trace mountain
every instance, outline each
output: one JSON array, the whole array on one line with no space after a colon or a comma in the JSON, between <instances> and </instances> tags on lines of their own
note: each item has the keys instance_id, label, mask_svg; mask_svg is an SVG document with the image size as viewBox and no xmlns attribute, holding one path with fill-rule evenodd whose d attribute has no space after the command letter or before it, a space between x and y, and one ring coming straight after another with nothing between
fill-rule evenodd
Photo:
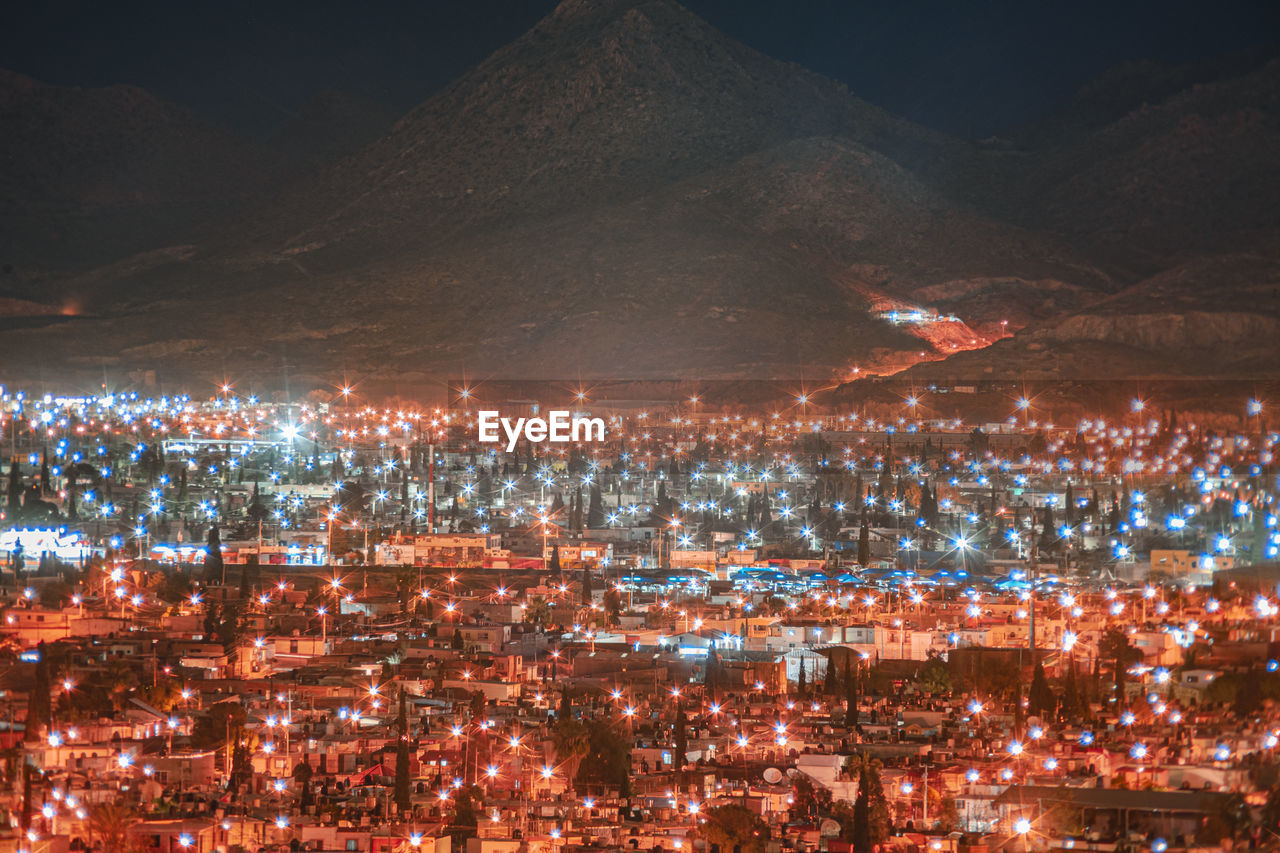
<instances>
[{"instance_id":1,"label":"mountain","mask_svg":"<svg viewBox=\"0 0 1280 853\"><path fill-rule=\"evenodd\" d=\"M1095 379L1182 377L1232 379L1276 376L1275 342L1280 335L1280 245L1257 251L1199 257L1174 267L1044 325L981 351L963 353L945 362L919 365L907 372L909 377L931 381L1014 376L1027 379Z\"/></svg>"},{"instance_id":2,"label":"mountain","mask_svg":"<svg viewBox=\"0 0 1280 853\"><path fill-rule=\"evenodd\" d=\"M1023 333L983 351L961 353L947 362L918 366L910 374L922 378L974 378L1007 375L1096 379L1123 376L1259 377L1276 375L1273 340L1280 329L1280 166L1273 153L1280 148L1280 60L1246 61L1233 61L1148 75L1149 66L1117 75L1133 84L1105 97L1115 73L1096 83L1042 127L1062 130L1059 139L1043 132L1023 132L1020 141L1040 148L995 147L974 156L986 166L967 177L967 194L990 216L1022 221L1038 234L1054 234L1127 285L1110 294L1089 293L1029 323ZM1145 87L1152 94L1111 115L1115 107ZM1188 83L1181 91L1168 91L1178 79Z\"/></svg>"},{"instance_id":3,"label":"mountain","mask_svg":"<svg viewBox=\"0 0 1280 853\"><path fill-rule=\"evenodd\" d=\"M664 0L566 0L546 19L401 119L390 133L310 186L269 207L233 236L281 250L340 242L357 233L362 241L400 240L411 229L419 241L424 227L439 239L470 229L585 205L618 203L788 140L819 136L840 136L912 165L941 160L954 141L899 119L851 96L842 85L792 65L776 62L729 39L675 3Z\"/></svg>"},{"instance_id":4,"label":"mountain","mask_svg":"<svg viewBox=\"0 0 1280 853\"><path fill-rule=\"evenodd\" d=\"M49 85L9 71L0 73L0 202L0 293L37 295L49 277L71 270L82 270L180 239L195 222L256 195L266 175L258 148L192 112L130 85L90 89Z\"/></svg>"},{"instance_id":5,"label":"mountain","mask_svg":"<svg viewBox=\"0 0 1280 853\"><path fill-rule=\"evenodd\" d=\"M77 306L81 316L18 323L0 338L0 359L19 368L35 360L99 380L103 371L157 368L185 381L229 373L267 385L287 369L294 381L326 382L341 373L384 381L426 382L448 376L724 378L837 377L911 369L916 376L991 375L991 371L1071 371L1134 375L1276 370L1256 346L1244 353L1239 337L1264 334L1276 303L1267 246L1274 237L1276 67L1270 64L1208 78L1151 102L1093 94L1069 107L1061 136L1030 133L975 145L921 128L860 100L838 84L735 43L671 0L567 0L538 25L389 126L378 111L333 95L320 99L265 144L290 177L263 184L226 215L168 242L156 239L50 284L46 292ZM1229 290L1262 318L1241 323L1218 297Z\"/></svg>"},{"instance_id":6,"label":"mountain","mask_svg":"<svg viewBox=\"0 0 1280 853\"><path fill-rule=\"evenodd\" d=\"M268 136L264 143L271 150L281 174L293 176L303 175L356 153L387 132L399 117L396 111L380 103L348 92L328 90L316 94Z\"/></svg>"},{"instance_id":7,"label":"mountain","mask_svg":"<svg viewBox=\"0 0 1280 853\"><path fill-rule=\"evenodd\" d=\"M1047 148L1092 132L1111 124L1144 107L1159 105L1195 86L1235 79L1251 73L1276 57L1276 47L1270 46L1263 48L1253 48L1177 64L1148 59L1119 63L1085 85L1064 105L1037 120L1016 128L1006 134L1006 140L1022 148Z\"/></svg>"},{"instance_id":8,"label":"mountain","mask_svg":"<svg viewBox=\"0 0 1280 853\"><path fill-rule=\"evenodd\" d=\"M1144 101L1095 127L1070 104L1062 117L1047 117L1038 132L1025 132L972 155L966 168L955 171L950 191L970 199L991 215L1057 234L1102 265L1136 280L1199 254L1243 250L1274 233L1278 220L1275 200L1280 189L1280 163L1273 153L1280 148L1280 59L1274 59L1244 73L1193 84L1153 102ZM1089 88L1093 102L1105 80ZM1111 114L1111 109L1098 109L1092 118Z\"/></svg>"}]
</instances>

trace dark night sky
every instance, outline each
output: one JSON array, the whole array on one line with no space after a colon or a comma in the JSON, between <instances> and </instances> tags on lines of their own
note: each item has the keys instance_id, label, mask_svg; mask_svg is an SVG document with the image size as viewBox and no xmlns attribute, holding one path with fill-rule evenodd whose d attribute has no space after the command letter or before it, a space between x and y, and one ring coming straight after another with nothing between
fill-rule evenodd
<instances>
[{"instance_id":1,"label":"dark night sky","mask_svg":"<svg viewBox=\"0 0 1280 853\"><path fill-rule=\"evenodd\" d=\"M342 89L406 110L530 27L555 5L554 0L374 0L364 3L329 0L226 0L214 3L176 3L171 0L52 0L9 6L0 29L0 66L67 86L134 83L249 133L270 129L320 89ZM1149 58L1178 62L1274 43L1280 28L1280 3L1266 0L1063 2L973 0L852 2L837 0L686 0L685 5L730 35L778 59L793 61L845 82L855 94L918 122L962 135L982 137L1048 112L1084 83L1119 61Z\"/></svg>"}]
</instances>

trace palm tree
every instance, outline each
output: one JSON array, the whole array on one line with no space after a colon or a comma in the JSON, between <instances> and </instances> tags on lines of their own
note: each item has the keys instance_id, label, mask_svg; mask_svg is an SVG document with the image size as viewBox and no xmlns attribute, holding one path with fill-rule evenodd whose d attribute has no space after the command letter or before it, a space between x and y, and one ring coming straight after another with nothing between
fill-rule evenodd
<instances>
[{"instance_id":1,"label":"palm tree","mask_svg":"<svg viewBox=\"0 0 1280 853\"><path fill-rule=\"evenodd\" d=\"M581 722L568 717L556 723L552 731L552 739L558 762L565 768L566 777L572 786L577 774L579 765L590 749L590 730Z\"/></svg>"},{"instance_id":2,"label":"palm tree","mask_svg":"<svg viewBox=\"0 0 1280 853\"><path fill-rule=\"evenodd\" d=\"M1131 646L1127 634L1116 628L1109 628L1099 641L1099 657L1113 661L1113 673L1117 702L1125 702L1125 673L1130 665L1142 659L1141 651Z\"/></svg>"},{"instance_id":3,"label":"palm tree","mask_svg":"<svg viewBox=\"0 0 1280 853\"><path fill-rule=\"evenodd\" d=\"M96 838L101 839L103 849L123 853L131 853L139 848L137 840L130 838L130 829L141 820L134 807L120 802L104 802L91 807L87 823L90 846Z\"/></svg>"}]
</instances>

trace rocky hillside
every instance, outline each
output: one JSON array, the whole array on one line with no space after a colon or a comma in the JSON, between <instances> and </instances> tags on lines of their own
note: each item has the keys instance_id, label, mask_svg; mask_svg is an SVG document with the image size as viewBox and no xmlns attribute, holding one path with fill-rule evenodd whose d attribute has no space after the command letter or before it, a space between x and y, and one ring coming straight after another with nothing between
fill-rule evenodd
<instances>
[{"instance_id":1,"label":"rocky hillside","mask_svg":"<svg viewBox=\"0 0 1280 853\"><path fill-rule=\"evenodd\" d=\"M916 366L909 375L928 379L971 379L1004 375L1035 378L1100 379L1117 378L1117 363L1124 365L1122 376L1159 378L1169 376L1233 378L1277 376L1276 341L1280 333L1280 252L1273 250L1196 258L1050 322L979 352L963 353L946 362Z\"/></svg>"},{"instance_id":2,"label":"rocky hillside","mask_svg":"<svg viewBox=\"0 0 1280 853\"><path fill-rule=\"evenodd\" d=\"M194 222L253 197L261 189L265 175L259 150L192 112L130 86L84 89L47 85L17 74L0 71L0 222L0 292L38 291L51 276L83 269L181 238Z\"/></svg>"},{"instance_id":3,"label":"rocky hillside","mask_svg":"<svg viewBox=\"0 0 1280 853\"><path fill-rule=\"evenodd\" d=\"M345 92L329 90L317 94L279 126L265 141L279 175L294 178L312 173L345 157L357 153L386 133L400 116L394 110L374 101Z\"/></svg>"},{"instance_id":4,"label":"rocky hillside","mask_svg":"<svg viewBox=\"0 0 1280 853\"><path fill-rule=\"evenodd\" d=\"M160 367L178 379L224 372L271 382L283 367L321 381L338 373L424 381L445 376L700 378L827 377L910 368L929 376L1074 369L1136 375L1277 370L1259 351L1243 352L1239 339L1264 334L1277 305L1268 251L1275 234L1277 69L1254 63L1242 74L1193 75L1194 85L1147 102L1092 93L1069 108L1062 135L1028 133L975 146L917 127L859 100L837 83L748 50L669 0L565 0L549 18L388 127L363 105L323 98L272 142L305 167L291 184L265 184L231 216L56 282L51 292L81 308L77 320L15 328L0 338L0 359L21 368L35 351L69 371ZM229 197L253 177L210 186ZM201 198L195 179L183 197Z\"/></svg>"}]
</instances>

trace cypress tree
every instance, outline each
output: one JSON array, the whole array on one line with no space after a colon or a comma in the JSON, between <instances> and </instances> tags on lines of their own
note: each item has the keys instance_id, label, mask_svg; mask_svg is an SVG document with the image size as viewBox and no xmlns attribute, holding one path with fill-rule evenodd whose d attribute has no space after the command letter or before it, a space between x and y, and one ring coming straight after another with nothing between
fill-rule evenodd
<instances>
[{"instance_id":1,"label":"cypress tree","mask_svg":"<svg viewBox=\"0 0 1280 853\"><path fill-rule=\"evenodd\" d=\"M687 752L688 742L687 735L688 721L684 710L682 701L678 701L677 713L675 719L673 768L677 773L682 772L687 759Z\"/></svg>"},{"instance_id":2,"label":"cypress tree","mask_svg":"<svg viewBox=\"0 0 1280 853\"><path fill-rule=\"evenodd\" d=\"M709 653L704 674L704 685L714 701L718 695L718 689L723 678L722 663L714 647Z\"/></svg>"},{"instance_id":3,"label":"cypress tree","mask_svg":"<svg viewBox=\"0 0 1280 853\"><path fill-rule=\"evenodd\" d=\"M1031 713L1040 716L1052 715L1056 706L1056 699L1048 683L1042 661L1037 661L1029 691L1029 709Z\"/></svg>"},{"instance_id":4,"label":"cypress tree","mask_svg":"<svg viewBox=\"0 0 1280 853\"><path fill-rule=\"evenodd\" d=\"M402 687L399 696L399 704L397 724L399 738L397 744L395 776L395 799L398 809L401 814L408 812L411 807L409 762L410 758L409 739L409 730L405 692Z\"/></svg>"},{"instance_id":5,"label":"cypress tree","mask_svg":"<svg viewBox=\"0 0 1280 853\"><path fill-rule=\"evenodd\" d=\"M890 829L890 809L884 790L880 772L880 761L874 760L866 764L867 783L866 787L871 841L872 845L881 844L888 838Z\"/></svg>"},{"instance_id":6,"label":"cypress tree","mask_svg":"<svg viewBox=\"0 0 1280 853\"><path fill-rule=\"evenodd\" d=\"M401 487L399 517L401 525L404 525L407 521L409 502L409 474L407 470L402 468L400 472L400 481Z\"/></svg>"},{"instance_id":7,"label":"cypress tree","mask_svg":"<svg viewBox=\"0 0 1280 853\"><path fill-rule=\"evenodd\" d=\"M586 527L594 529L605 527L605 515L603 507L603 498L601 488L597 483L593 482L590 488L589 505L587 513Z\"/></svg>"},{"instance_id":8,"label":"cypress tree","mask_svg":"<svg viewBox=\"0 0 1280 853\"><path fill-rule=\"evenodd\" d=\"M1061 709L1064 716L1073 717L1079 713L1081 705L1079 687L1075 669L1074 662L1070 662L1064 680L1064 691Z\"/></svg>"},{"instance_id":9,"label":"cypress tree","mask_svg":"<svg viewBox=\"0 0 1280 853\"><path fill-rule=\"evenodd\" d=\"M51 677L46 644L42 640L37 646L38 659L36 665L34 678L30 691L24 739L28 742L38 740L42 728L46 728L50 725L52 713L51 698Z\"/></svg>"},{"instance_id":10,"label":"cypress tree","mask_svg":"<svg viewBox=\"0 0 1280 853\"><path fill-rule=\"evenodd\" d=\"M8 475L7 496L7 508L10 519L16 519L20 514L22 506L22 497L23 487L19 460L16 456L11 459L11 463Z\"/></svg>"},{"instance_id":11,"label":"cypress tree","mask_svg":"<svg viewBox=\"0 0 1280 853\"><path fill-rule=\"evenodd\" d=\"M858 725L858 704L859 700L857 680L852 671L847 661L844 676L846 708L846 718L845 723L850 729Z\"/></svg>"},{"instance_id":12,"label":"cypress tree","mask_svg":"<svg viewBox=\"0 0 1280 853\"><path fill-rule=\"evenodd\" d=\"M34 802L34 782L37 771L34 765L24 756L22 768L23 783L22 808L20 814L20 826L24 832L30 829Z\"/></svg>"},{"instance_id":13,"label":"cypress tree","mask_svg":"<svg viewBox=\"0 0 1280 853\"><path fill-rule=\"evenodd\" d=\"M218 526L215 524L210 527L207 538L206 551L204 562L204 575L206 583L225 583L225 569L220 549L220 535Z\"/></svg>"},{"instance_id":14,"label":"cypress tree","mask_svg":"<svg viewBox=\"0 0 1280 853\"><path fill-rule=\"evenodd\" d=\"M869 801L867 790L869 786L867 767L864 765L860 773L858 789L853 808L853 830L852 847L853 853L872 853L872 846L870 824Z\"/></svg>"}]
</instances>

